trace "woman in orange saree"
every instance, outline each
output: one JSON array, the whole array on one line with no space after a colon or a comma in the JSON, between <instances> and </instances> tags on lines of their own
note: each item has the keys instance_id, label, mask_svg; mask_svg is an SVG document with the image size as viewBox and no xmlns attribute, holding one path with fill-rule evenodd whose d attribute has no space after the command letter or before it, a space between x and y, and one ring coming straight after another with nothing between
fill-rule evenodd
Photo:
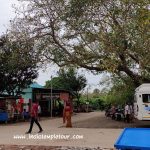
<instances>
[{"instance_id":1,"label":"woman in orange saree","mask_svg":"<svg viewBox=\"0 0 150 150\"><path fill-rule=\"evenodd\" d=\"M71 119L72 113L72 111L70 103L66 102L66 104L64 108L63 115L63 122L65 123L66 121L66 127L69 128L70 127L71 129L72 125Z\"/></svg>"}]
</instances>

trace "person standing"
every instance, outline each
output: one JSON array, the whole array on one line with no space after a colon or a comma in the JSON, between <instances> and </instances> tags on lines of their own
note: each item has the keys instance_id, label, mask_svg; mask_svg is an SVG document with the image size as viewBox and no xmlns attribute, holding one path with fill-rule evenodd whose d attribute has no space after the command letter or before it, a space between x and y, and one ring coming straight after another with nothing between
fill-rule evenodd
<instances>
[{"instance_id":1,"label":"person standing","mask_svg":"<svg viewBox=\"0 0 150 150\"><path fill-rule=\"evenodd\" d=\"M130 114L130 122L133 123L134 117L134 116L133 104L131 104L130 102L129 106Z\"/></svg>"},{"instance_id":2,"label":"person standing","mask_svg":"<svg viewBox=\"0 0 150 150\"><path fill-rule=\"evenodd\" d=\"M112 114L111 118L114 120L115 119L116 107L113 105L112 104L111 111L111 116Z\"/></svg>"},{"instance_id":3,"label":"person standing","mask_svg":"<svg viewBox=\"0 0 150 150\"><path fill-rule=\"evenodd\" d=\"M40 122L41 112L41 107L38 102L38 118Z\"/></svg>"},{"instance_id":4,"label":"person standing","mask_svg":"<svg viewBox=\"0 0 150 150\"><path fill-rule=\"evenodd\" d=\"M26 121L28 119L28 115L26 111L26 109L24 109L22 113L23 120Z\"/></svg>"},{"instance_id":5,"label":"person standing","mask_svg":"<svg viewBox=\"0 0 150 150\"><path fill-rule=\"evenodd\" d=\"M63 111L63 123L67 122L66 123L66 127L68 128L69 126L71 129L72 125L71 119L72 113L72 111L71 104L68 102L67 101Z\"/></svg>"},{"instance_id":6,"label":"person standing","mask_svg":"<svg viewBox=\"0 0 150 150\"><path fill-rule=\"evenodd\" d=\"M38 121L38 104L37 103L33 103L33 104L31 108L31 116L30 127L28 131L25 133L28 134L32 132L32 130L34 122L36 123L39 128L39 132L37 133L41 133L43 130L41 126Z\"/></svg>"},{"instance_id":7,"label":"person standing","mask_svg":"<svg viewBox=\"0 0 150 150\"><path fill-rule=\"evenodd\" d=\"M128 103L126 103L125 108L125 122L126 120L128 124L130 122L130 118L131 112L130 107Z\"/></svg>"}]
</instances>

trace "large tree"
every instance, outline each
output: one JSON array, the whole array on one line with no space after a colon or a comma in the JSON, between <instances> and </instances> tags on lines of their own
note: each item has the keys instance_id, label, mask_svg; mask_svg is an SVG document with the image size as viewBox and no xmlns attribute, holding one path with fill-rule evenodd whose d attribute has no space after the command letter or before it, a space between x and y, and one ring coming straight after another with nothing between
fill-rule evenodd
<instances>
[{"instance_id":1,"label":"large tree","mask_svg":"<svg viewBox=\"0 0 150 150\"><path fill-rule=\"evenodd\" d=\"M52 87L54 89L66 89L64 85L61 81L61 79L58 75L58 77L54 77L50 79L52 80L47 80L45 83L45 87L47 88L51 88Z\"/></svg>"},{"instance_id":2,"label":"large tree","mask_svg":"<svg viewBox=\"0 0 150 150\"><path fill-rule=\"evenodd\" d=\"M38 58L37 53L35 56L35 53L33 51L33 46L35 45L31 45L31 40L27 45L27 42L18 40L12 39L9 38L9 35L5 35L0 38L0 94L6 94L6 93L10 95L20 95L22 91L22 89L26 88L27 86L31 84L33 80L37 77L38 73L38 68L37 64Z\"/></svg>"},{"instance_id":3,"label":"large tree","mask_svg":"<svg viewBox=\"0 0 150 150\"><path fill-rule=\"evenodd\" d=\"M111 89L106 93L105 94L105 99L108 104L110 103L113 104L119 105L123 105L127 102L133 103L134 101L134 96L135 88L131 81L131 79L129 77L123 76L121 78L118 76L113 76L110 80L110 81L112 85Z\"/></svg>"},{"instance_id":4,"label":"large tree","mask_svg":"<svg viewBox=\"0 0 150 150\"><path fill-rule=\"evenodd\" d=\"M81 91L85 88L87 80L86 79L83 75L79 75L75 69L73 68L69 68L67 69L60 69L58 73L58 77L55 77L50 80L46 81L46 83L45 87L50 88L51 88L51 84L52 86L52 87L56 89L60 89L69 90L77 100L78 103L81 95Z\"/></svg>"},{"instance_id":5,"label":"large tree","mask_svg":"<svg viewBox=\"0 0 150 150\"><path fill-rule=\"evenodd\" d=\"M12 23L13 30L12 31L14 35L22 38L28 34L31 39L35 39L36 45L38 50L41 50L45 58L56 63L60 66L63 66L71 64L99 72L105 71L116 74L124 73L132 79L133 83L137 86L143 82L150 82L150 17L149 0L78 0L19 0L24 2L23 9L19 8L18 11L19 15Z\"/></svg>"}]
</instances>

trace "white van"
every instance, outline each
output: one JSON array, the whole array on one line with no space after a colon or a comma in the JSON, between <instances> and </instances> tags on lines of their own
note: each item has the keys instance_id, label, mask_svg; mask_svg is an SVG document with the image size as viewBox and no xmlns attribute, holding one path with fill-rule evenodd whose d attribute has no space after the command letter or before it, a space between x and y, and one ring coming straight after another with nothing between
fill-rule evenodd
<instances>
[{"instance_id":1,"label":"white van","mask_svg":"<svg viewBox=\"0 0 150 150\"><path fill-rule=\"evenodd\" d=\"M150 120L150 83L146 83L141 85L135 89L134 104L134 112L135 118L137 118L139 120Z\"/></svg>"}]
</instances>

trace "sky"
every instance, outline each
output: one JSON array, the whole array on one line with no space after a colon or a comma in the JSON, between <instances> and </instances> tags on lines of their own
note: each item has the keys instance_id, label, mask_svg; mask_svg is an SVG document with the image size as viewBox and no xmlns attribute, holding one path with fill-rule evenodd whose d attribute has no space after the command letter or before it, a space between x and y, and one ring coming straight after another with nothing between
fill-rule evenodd
<instances>
[{"instance_id":1,"label":"sky","mask_svg":"<svg viewBox=\"0 0 150 150\"><path fill-rule=\"evenodd\" d=\"M0 0L0 35L1 35L6 32L6 30L9 26L9 21L15 17L14 9L12 7L13 4L17 4L17 0ZM40 84L40 85L44 85L45 83L45 81L49 80L51 76L56 76L56 72L58 71L58 67L49 65L46 66L48 67L42 68L39 71L39 75L37 79L36 78L36 82ZM103 75L94 75L88 71L85 71L85 69L80 69L80 71L79 72L84 75L87 79L87 87L85 87L90 89L88 90L92 90L91 91L96 88L101 89L100 85L99 87L99 82L102 76Z\"/></svg>"}]
</instances>

